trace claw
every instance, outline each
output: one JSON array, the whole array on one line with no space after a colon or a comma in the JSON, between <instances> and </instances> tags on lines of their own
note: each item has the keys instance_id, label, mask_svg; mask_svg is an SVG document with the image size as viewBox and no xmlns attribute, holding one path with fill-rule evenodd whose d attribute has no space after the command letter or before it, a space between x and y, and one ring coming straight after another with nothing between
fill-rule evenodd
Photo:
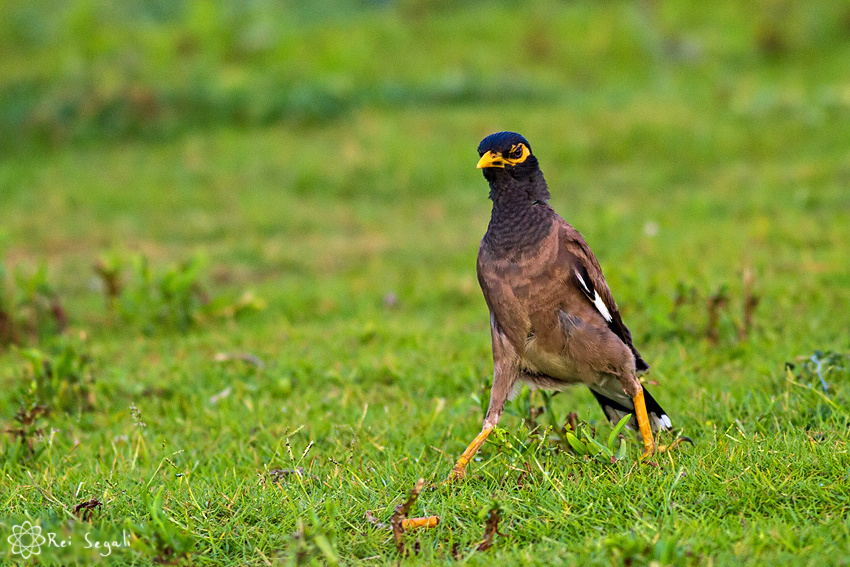
<instances>
[{"instance_id":1,"label":"claw","mask_svg":"<svg viewBox=\"0 0 850 567\"><path fill-rule=\"evenodd\" d=\"M683 436L674 440L668 445L655 445L654 442L649 446L647 446L641 457L641 461L652 466L658 466L657 464L648 460L657 453L663 453L672 450L684 442L694 445L693 441L688 437Z\"/></svg>"},{"instance_id":2,"label":"claw","mask_svg":"<svg viewBox=\"0 0 850 567\"><path fill-rule=\"evenodd\" d=\"M448 479L444 482L449 483L454 481L463 479L466 475L466 467L475 454L483 444L493 429L493 425L486 425L483 429L464 452L459 459L453 468Z\"/></svg>"},{"instance_id":3,"label":"claw","mask_svg":"<svg viewBox=\"0 0 850 567\"><path fill-rule=\"evenodd\" d=\"M448 483L459 480L463 480L466 476L466 464L457 463L453 468L448 479L445 481Z\"/></svg>"},{"instance_id":4,"label":"claw","mask_svg":"<svg viewBox=\"0 0 850 567\"><path fill-rule=\"evenodd\" d=\"M657 446L656 451L660 453L668 451L673 449L684 442L690 443L693 447L694 443L689 437L684 436L676 439L668 445L664 446Z\"/></svg>"}]
</instances>

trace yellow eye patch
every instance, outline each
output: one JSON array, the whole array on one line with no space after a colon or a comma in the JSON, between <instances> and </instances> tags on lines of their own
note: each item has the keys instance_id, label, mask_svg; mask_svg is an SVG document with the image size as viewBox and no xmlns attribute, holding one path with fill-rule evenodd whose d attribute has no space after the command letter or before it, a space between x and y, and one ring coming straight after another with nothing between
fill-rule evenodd
<instances>
[{"instance_id":1,"label":"yellow eye patch","mask_svg":"<svg viewBox=\"0 0 850 567\"><path fill-rule=\"evenodd\" d=\"M491 151L489 151L482 156L477 165L479 169L490 167L498 167L515 166L525 161L531 153L525 144L520 143L513 145L509 151L502 154L496 154Z\"/></svg>"},{"instance_id":2,"label":"yellow eye patch","mask_svg":"<svg viewBox=\"0 0 850 567\"><path fill-rule=\"evenodd\" d=\"M511 150L504 155L505 161L510 165L515 165L524 162L530 154L530 150L524 144L520 143L512 146Z\"/></svg>"}]
</instances>

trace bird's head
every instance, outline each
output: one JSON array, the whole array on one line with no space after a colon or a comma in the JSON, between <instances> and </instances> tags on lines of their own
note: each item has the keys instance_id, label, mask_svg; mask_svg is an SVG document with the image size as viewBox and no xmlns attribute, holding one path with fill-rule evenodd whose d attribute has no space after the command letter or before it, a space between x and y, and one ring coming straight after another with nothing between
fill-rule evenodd
<instances>
[{"instance_id":1,"label":"bird's head","mask_svg":"<svg viewBox=\"0 0 850 567\"><path fill-rule=\"evenodd\" d=\"M490 184L490 198L495 202L509 200L534 203L548 201L550 197L547 186L536 157L532 154L529 142L522 135L512 132L498 132L484 138L477 149L480 156L477 167L483 170L484 177Z\"/></svg>"},{"instance_id":2,"label":"bird's head","mask_svg":"<svg viewBox=\"0 0 850 567\"><path fill-rule=\"evenodd\" d=\"M492 180L501 175L506 174L516 178L533 175L540 168L536 157L532 154L529 142L520 134L512 132L498 132L488 136L481 141L478 147L480 158L477 165L477 169L483 169L485 178Z\"/></svg>"}]
</instances>

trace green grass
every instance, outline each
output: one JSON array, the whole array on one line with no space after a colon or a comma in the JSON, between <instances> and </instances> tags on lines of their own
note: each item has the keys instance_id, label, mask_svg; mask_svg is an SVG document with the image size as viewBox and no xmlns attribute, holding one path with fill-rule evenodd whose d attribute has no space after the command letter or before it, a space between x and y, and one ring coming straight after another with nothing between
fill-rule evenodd
<instances>
[{"instance_id":1,"label":"green grass","mask_svg":"<svg viewBox=\"0 0 850 567\"><path fill-rule=\"evenodd\" d=\"M25 517L74 542L70 549L44 549L38 560L85 564L95 559L82 538L132 533L132 550L117 549L103 562L141 565L396 564L393 537L364 520L367 509L386 522L418 478L440 482L480 427L492 366L487 312L474 273L476 249L489 217L488 187L475 167L477 141L494 130L513 129L528 137L548 179L556 209L584 234L598 256L636 343L651 367L652 392L696 445L659 458L657 467L637 465L637 441L629 434L629 459L615 464L581 459L528 437L521 402L510 405L501 436L486 444L465 483L423 491L413 513L440 515L438 528L406 535L407 547L419 550L402 564L737 565L847 565L850 554L848 307L850 303L850 81L850 14L841 3L819 3L816 9L762 1L757 10L735 3L658 2L652 11L624 2L501 4L354 3L329 23L306 8L289 19L276 7L257 2L250 18L214 3L188 2L162 18L113 13L102 3L83 1L36 15L6 3L0 10L32 24L0 32L0 133L0 256L9 272L33 273L43 260L71 323L64 336L0 352L0 422L12 430L22 400L32 401L30 347L52 354L66 347L88 360L41 396L52 412L34 419L33 454L10 433L0 440L0 552L5 562L17 564L5 539ZM237 297L249 289L267 308L232 318L205 318L188 332L110 313L91 266L105 254L125 258L144 253L158 273L198 255L206 259L202 283L214 296ZM132 85L154 94L162 111L146 121L131 103L111 115L78 111L93 91L120 103ZM572 410L606 436L610 429L590 394L577 388L554 398L551 412L562 422ZM730 301L720 312L717 345L706 340L707 298L725 289ZM504 509L494 548L474 553L494 500ZM759 302L750 336L739 340L747 270ZM827 393L806 360L818 350L836 354L824 369ZM75 519L74 506L95 497L103 503L87 522ZM265 365L217 360L217 353L252 353ZM238 39L252 28L264 42L249 50ZM269 470L299 467L309 475L271 478ZM193 49L173 51L189 35ZM120 66L136 52L130 72Z\"/></svg>"}]
</instances>

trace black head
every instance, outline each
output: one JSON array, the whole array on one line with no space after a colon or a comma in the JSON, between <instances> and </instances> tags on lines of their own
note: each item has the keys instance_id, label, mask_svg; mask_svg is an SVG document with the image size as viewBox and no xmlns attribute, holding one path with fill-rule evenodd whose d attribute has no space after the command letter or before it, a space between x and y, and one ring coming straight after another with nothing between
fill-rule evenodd
<instances>
[{"instance_id":1,"label":"black head","mask_svg":"<svg viewBox=\"0 0 850 567\"><path fill-rule=\"evenodd\" d=\"M518 178L532 173L540 168L536 158L531 152L530 144L524 137L517 133L511 132L498 132L488 136L481 141L478 148L478 152L481 157L477 165L478 169L484 169L484 175L488 180L499 174L499 168L513 177Z\"/></svg>"}]
</instances>

